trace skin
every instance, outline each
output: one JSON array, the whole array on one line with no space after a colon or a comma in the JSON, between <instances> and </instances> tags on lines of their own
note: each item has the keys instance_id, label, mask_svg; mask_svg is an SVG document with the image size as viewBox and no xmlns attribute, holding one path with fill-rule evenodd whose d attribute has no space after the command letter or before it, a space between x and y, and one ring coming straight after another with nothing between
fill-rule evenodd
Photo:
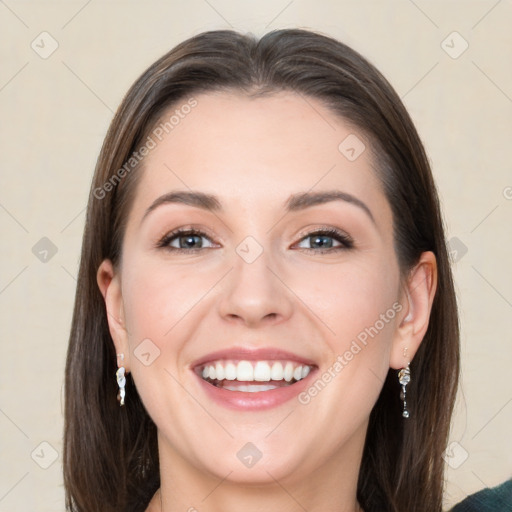
<instances>
[{"instance_id":1,"label":"skin","mask_svg":"<svg viewBox=\"0 0 512 512\"><path fill-rule=\"evenodd\" d=\"M369 143L359 133L315 99L284 92L253 100L240 94L223 92L196 95L198 104L145 159L143 174L130 211L122 250L122 263L116 268L106 259L97 271L98 284L105 299L111 333L117 352L126 354L122 363L131 374L147 410L157 426L161 472L161 492L156 493L147 511L251 512L272 510L353 512L360 509L356 499L356 485L369 415L377 399L389 368L400 369L413 359L427 328L437 282L435 255L426 251L406 280L401 280L392 237L392 212L374 170ZM320 377L364 330L396 303L401 309L314 399L304 406L294 399L269 410L240 413L209 401L189 365L206 353L235 346L277 347L315 360ZM375 222L359 206L343 201L334 201L285 214L283 204L293 193L333 189L350 193L368 205ZM214 213L184 204L162 204L142 219L150 204L166 192L191 189L217 195L225 211ZM191 225L207 234L192 247L204 247L194 252L186 248L180 252L156 247L161 238L174 229ZM315 237L306 237L323 227L337 228L353 237L354 248L327 252L315 245ZM352 163L337 148L350 133L365 141L366 150ZM264 251L254 262L248 264L235 250L248 235L254 238ZM237 452L249 441L263 454L257 464L247 469L237 457ZM151 339L151 353L161 352L149 366L144 364L133 354L143 339ZM343 244L332 238L326 239L335 248ZM171 245L179 247L179 237Z\"/></svg>"}]
</instances>

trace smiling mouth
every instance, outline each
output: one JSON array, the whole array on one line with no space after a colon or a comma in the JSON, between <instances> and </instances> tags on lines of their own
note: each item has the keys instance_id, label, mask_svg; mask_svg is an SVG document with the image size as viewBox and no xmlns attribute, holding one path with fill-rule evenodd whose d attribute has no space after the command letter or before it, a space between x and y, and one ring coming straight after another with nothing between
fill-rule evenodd
<instances>
[{"instance_id":1,"label":"smiling mouth","mask_svg":"<svg viewBox=\"0 0 512 512\"><path fill-rule=\"evenodd\" d=\"M195 369L196 373L205 381L213 386L230 391L253 393L261 392L290 386L305 378L313 368L313 366L285 360L273 361L224 360L209 363L199 366Z\"/></svg>"}]
</instances>

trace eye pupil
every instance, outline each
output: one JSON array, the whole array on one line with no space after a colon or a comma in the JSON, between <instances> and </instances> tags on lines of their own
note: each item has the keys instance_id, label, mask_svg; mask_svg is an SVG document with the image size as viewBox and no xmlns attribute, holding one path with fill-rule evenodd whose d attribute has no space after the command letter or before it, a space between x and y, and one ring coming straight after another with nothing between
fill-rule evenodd
<instances>
[{"instance_id":1,"label":"eye pupil","mask_svg":"<svg viewBox=\"0 0 512 512\"><path fill-rule=\"evenodd\" d=\"M320 247L325 248L331 248L332 246L332 237L325 235L318 235L313 237L314 243L314 245L318 243ZM328 241L326 242L325 243L326 238ZM330 243L329 240L329 238L330 239Z\"/></svg>"},{"instance_id":2,"label":"eye pupil","mask_svg":"<svg viewBox=\"0 0 512 512\"><path fill-rule=\"evenodd\" d=\"M188 247L189 247L193 246L194 242L194 239L202 238L197 235L186 235L181 237L180 238L181 241L185 240L184 244Z\"/></svg>"}]
</instances>

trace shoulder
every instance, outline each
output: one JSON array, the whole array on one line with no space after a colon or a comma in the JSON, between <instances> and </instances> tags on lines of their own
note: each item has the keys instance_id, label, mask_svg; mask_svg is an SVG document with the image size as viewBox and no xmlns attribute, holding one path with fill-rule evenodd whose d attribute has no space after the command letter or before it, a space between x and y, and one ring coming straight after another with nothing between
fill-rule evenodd
<instances>
[{"instance_id":1,"label":"shoulder","mask_svg":"<svg viewBox=\"0 0 512 512\"><path fill-rule=\"evenodd\" d=\"M454 507L450 512L512 512L512 478L496 487L484 489L468 497Z\"/></svg>"}]
</instances>

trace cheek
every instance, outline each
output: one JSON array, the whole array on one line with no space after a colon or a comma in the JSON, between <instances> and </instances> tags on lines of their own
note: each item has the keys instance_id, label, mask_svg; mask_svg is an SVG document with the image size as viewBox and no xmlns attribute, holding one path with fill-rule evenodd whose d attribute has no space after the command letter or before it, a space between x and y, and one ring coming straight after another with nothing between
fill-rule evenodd
<instances>
[{"instance_id":1,"label":"cheek","mask_svg":"<svg viewBox=\"0 0 512 512\"><path fill-rule=\"evenodd\" d=\"M374 261L352 265L342 268L331 267L315 273L314 285L303 280L302 292L308 303L313 304L315 312L322 321L324 328L326 348L320 373L316 385L306 391L301 400L304 404L315 401L321 416L326 418L340 415L340 421L348 411L359 411L361 420L369 412L377 398L389 368L389 359L398 315L404 306L398 302L398 268L384 261ZM333 403L338 404L335 411L322 409ZM318 394L324 395L322 399L315 399Z\"/></svg>"},{"instance_id":2,"label":"cheek","mask_svg":"<svg viewBox=\"0 0 512 512\"><path fill-rule=\"evenodd\" d=\"M169 404L176 408L191 406L177 381L181 380L182 375L177 367L183 347L188 337L182 332L190 327L189 320L199 299L204 295L210 286L209 279L189 270L191 268L173 266L172 271L165 262L148 261L141 258L131 257L124 260L126 271L123 271L123 299L126 327L130 349L130 367L138 392L154 421L158 424L164 424L168 419L162 411L169 410Z\"/></svg>"},{"instance_id":3,"label":"cheek","mask_svg":"<svg viewBox=\"0 0 512 512\"><path fill-rule=\"evenodd\" d=\"M359 336L364 340L366 329L376 326L378 331L390 331L388 325L402 306L395 304L398 296L398 271L391 261L379 260L374 257L358 260L353 259L345 264L305 267L289 275L289 281L298 297L309 306L324 326L326 337L335 351L343 350L349 341Z\"/></svg>"},{"instance_id":4,"label":"cheek","mask_svg":"<svg viewBox=\"0 0 512 512\"><path fill-rule=\"evenodd\" d=\"M189 268L173 266L172 271L167 264L153 262L149 265L133 265L130 270L123 276L123 299L127 328L132 341L143 338L150 338L158 345L162 345L164 338L168 339L175 325L188 314L201 299L211 285L212 276L204 275Z\"/></svg>"}]
</instances>

